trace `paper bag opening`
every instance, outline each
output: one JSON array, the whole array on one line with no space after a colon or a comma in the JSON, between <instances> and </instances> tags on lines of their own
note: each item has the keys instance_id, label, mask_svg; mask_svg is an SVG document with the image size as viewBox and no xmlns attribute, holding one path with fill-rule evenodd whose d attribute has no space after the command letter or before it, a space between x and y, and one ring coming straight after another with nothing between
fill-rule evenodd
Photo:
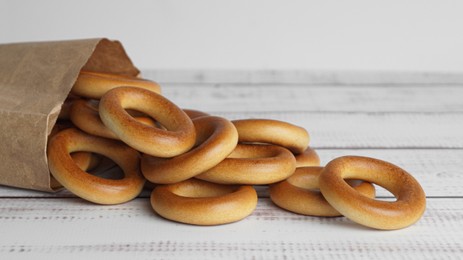
<instances>
[{"instance_id":1,"label":"paper bag opening","mask_svg":"<svg viewBox=\"0 0 463 260\"><path fill-rule=\"evenodd\" d=\"M139 75L139 70L134 66L120 42L100 38L79 40L6 44L0 45L0 159L0 184L10 186L43 191L55 191L59 184L53 181L49 172L46 153L47 139L56 121L64 101L68 95L81 70L112 73L131 76Z\"/></svg>"}]
</instances>

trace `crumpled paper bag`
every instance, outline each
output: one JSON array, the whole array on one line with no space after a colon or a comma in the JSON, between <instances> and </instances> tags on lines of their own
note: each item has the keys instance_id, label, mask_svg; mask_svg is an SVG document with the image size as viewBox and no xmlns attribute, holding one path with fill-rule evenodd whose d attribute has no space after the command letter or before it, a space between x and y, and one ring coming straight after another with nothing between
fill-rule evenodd
<instances>
[{"instance_id":1,"label":"crumpled paper bag","mask_svg":"<svg viewBox=\"0 0 463 260\"><path fill-rule=\"evenodd\" d=\"M61 186L49 174L46 152L47 139L56 121L62 105L82 69L90 71L115 73L123 75L136 76L140 72L132 63L120 42L101 38L92 39L46 42L39 42L4 44L0 44L0 184L29 189L45 191L54 191Z\"/></svg>"}]
</instances>

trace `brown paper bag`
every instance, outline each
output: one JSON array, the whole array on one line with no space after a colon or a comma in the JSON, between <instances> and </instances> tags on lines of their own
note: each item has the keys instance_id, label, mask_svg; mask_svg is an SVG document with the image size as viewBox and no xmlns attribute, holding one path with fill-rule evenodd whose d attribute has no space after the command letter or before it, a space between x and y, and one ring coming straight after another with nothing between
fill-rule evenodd
<instances>
[{"instance_id":1,"label":"brown paper bag","mask_svg":"<svg viewBox=\"0 0 463 260\"><path fill-rule=\"evenodd\" d=\"M56 121L62 105L73 85L81 69L100 72L108 72L134 76L140 72L132 63L119 42L105 39L86 39L81 40L8 44L0 45L0 184L17 187L45 191L54 191L58 186L53 182L48 169L46 153L47 138Z\"/></svg>"}]
</instances>

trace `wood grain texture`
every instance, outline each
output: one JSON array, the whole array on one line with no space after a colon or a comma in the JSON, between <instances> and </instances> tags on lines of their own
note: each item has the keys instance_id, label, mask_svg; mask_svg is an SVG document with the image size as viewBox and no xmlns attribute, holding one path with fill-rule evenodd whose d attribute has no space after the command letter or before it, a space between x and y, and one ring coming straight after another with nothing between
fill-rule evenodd
<instances>
[{"instance_id":1,"label":"wood grain texture","mask_svg":"<svg viewBox=\"0 0 463 260\"><path fill-rule=\"evenodd\" d=\"M307 128L312 138L311 146L316 148L323 165L332 159L345 155L361 155L389 161L407 170L421 183L427 195L427 209L422 219L411 227L396 231L378 231L362 227L344 218L322 218L303 216L287 212L275 206L268 198L268 191L265 186L257 187L260 198L257 209L248 218L233 224L210 227L200 227L180 224L163 219L154 213L149 203L149 190L144 191L140 197L126 204L109 206L94 205L74 196L65 190L53 194L0 187L0 259L279 259L459 259L463 254L463 132L463 74L447 73L345 72L301 72L263 71L257 72L145 71L143 75L162 83L163 94L182 107L198 109L231 119L250 118L268 118L286 121ZM383 200L392 200L390 193L380 188L378 195Z\"/></svg>"},{"instance_id":2,"label":"wood grain texture","mask_svg":"<svg viewBox=\"0 0 463 260\"><path fill-rule=\"evenodd\" d=\"M141 258L170 259L215 259L219 258L236 259L270 259L325 258L341 257L345 259L364 259L368 258L395 259L405 259L411 256L422 259L431 259L454 258L463 253L463 245L460 234L463 230L463 199L428 199L428 207L422 219L411 227L396 231L378 231L362 227L344 218L323 218L303 216L287 212L274 206L269 199L260 199L258 206L252 215L242 221L227 225L208 227L201 227L175 223L161 218L151 210L148 199L138 199L122 205L110 206L98 206L75 199L2 199L0 209L0 225L5 236L0 236L0 254L8 259L24 259L32 257L39 258L47 256L73 258L91 257L95 259L104 256L119 259L134 257Z\"/></svg>"},{"instance_id":3,"label":"wood grain texture","mask_svg":"<svg viewBox=\"0 0 463 260\"><path fill-rule=\"evenodd\" d=\"M180 106L214 112L225 112L229 111L238 112L254 111L253 112L269 111L292 112L296 111L315 112L412 112L420 113L455 112L463 112L463 88L458 86L440 85L425 86L421 85L397 85L393 87L348 85L343 86L333 85L322 86L318 85L300 85L296 86L278 85L256 85L216 84L212 85L202 84L186 85L162 84L163 95L172 100Z\"/></svg>"},{"instance_id":4,"label":"wood grain texture","mask_svg":"<svg viewBox=\"0 0 463 260\"><path fill-rule=\"evenodd\" d=\"M444 87L440 85L423 89L421 86L401 86L396 88L380 87L365 88L348 86L344 87L311 87L307 88L295 87L256 86L238 87L233 85L217 86L196 85L191 87L179 86L166 86L163 91L166 96L182 107L197 109L231 119L250 118L268 118L286 121L307 128L312 137L311 145L316 148L463 148L463 103L460 97L463 96L463 87Z\"/></svg>"},{"instance_id":5,"label":"wood grain texture","mask_svg":"<svg viewBox=\"0 0 463 260\"><path fill-rule=\"evenodd\" d=\"M463 148L463 114L438 114L394 113L362 113L298 112L250 112L221 112L215 114L232 120L246 118L265 118L286 121L304 127L309 131L311 138L311 146L315 148L370 148L416 148L420 149L427 148Z\"/></svg>"}]
</instances>

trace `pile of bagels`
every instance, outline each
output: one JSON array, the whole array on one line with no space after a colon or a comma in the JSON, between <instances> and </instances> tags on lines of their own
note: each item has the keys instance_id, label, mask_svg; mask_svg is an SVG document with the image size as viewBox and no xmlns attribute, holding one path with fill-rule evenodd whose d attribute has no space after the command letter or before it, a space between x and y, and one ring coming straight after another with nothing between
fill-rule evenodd
<instances>
[{"instance_id":1,"label":"pile of bagels","mask_svg":"<svg viewBox=\"0 0 463 260\"><path fill-rule=\"evenodd\" d=\"M254 185L267 185L271 200L279 207L298 214L327 217L344 216L355 222L368 227L387 230L404 228L416 222L424 214L426 201L425 194L419 183L406 171L390 163L372 158L356 156L346 156L334 159L321 168L318 154L309 146L310 136L304 128L285 122L267 119L245 119L232 121L196 110L182 109L160 94L162 90L157 83L142 78L87 71L81 71L68 97L63 105L59 118L49 137L47 153L50 172L56 181L75 195L97 204L117 204L127 202L138 196L144 188L152 189L150 200L152 208L162 217L179 222L197 225L216 225L234 222L249 216L256 207L258 198ZM89 173L103 162L105 157L122 168L123 176L116 178L108 178ZM375 200L375 189L374 184L384 187L397 198L393 201Z\"/></svg>"}]
</instances>

